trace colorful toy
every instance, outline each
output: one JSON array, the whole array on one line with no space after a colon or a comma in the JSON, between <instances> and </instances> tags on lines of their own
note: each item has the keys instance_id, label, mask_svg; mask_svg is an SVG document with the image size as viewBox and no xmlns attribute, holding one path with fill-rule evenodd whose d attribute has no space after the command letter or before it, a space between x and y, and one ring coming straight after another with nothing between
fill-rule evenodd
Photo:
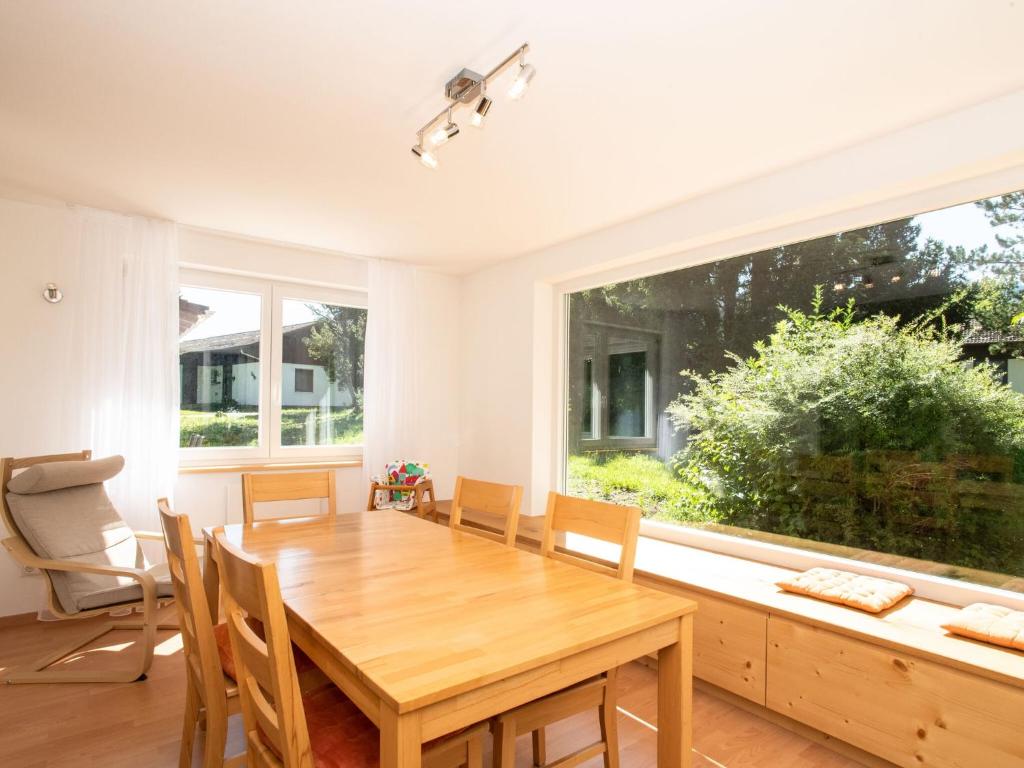
<instances>
[{"instance_id":1,"label":"colorful toy","mask_svg":"<svg viewBox=\"0 0 1024 768\"><path fill-rule=\"evenodd\" d=\"M400 460L391 462L386 465L384 474L373 476L372 481L376 483L397 486L407 486L411 488L417 484L430 478L429 464L411 461ZM407 511L415 506L416 495L412 491L390 490L377 490L374 500L374 506L378 509L392 508Z\"/></svg>"}]
</instances>

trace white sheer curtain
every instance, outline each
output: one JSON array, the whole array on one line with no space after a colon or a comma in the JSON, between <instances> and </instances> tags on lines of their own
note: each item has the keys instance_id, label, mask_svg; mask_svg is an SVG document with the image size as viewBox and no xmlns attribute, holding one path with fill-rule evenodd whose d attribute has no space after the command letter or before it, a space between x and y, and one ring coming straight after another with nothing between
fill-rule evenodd
<instances>
[{"instance_id":1,"label":"white sheer curtain","mask_svg":"<svg viewBox=\"0 0 1024 768\"><path fill-rule=\"evenodd\" d=\"M429 461L429 457L418 455L422 447L417 438L417 427L421 402L419 383L427 350L425 342L420 336L418 285L420 272L415 266L372 259L369 264L367 329L365 347L364 386L364 474L368 477L382 472L389 461L396 459Z\"/></svg>"},{"instance_id":2,"label":"white sheer curtain","mask_svg":"<svg viewBox=\"0 0 1024 768\"><path fill-rule=\"evenodd\" d=\"M67 258L77 272L75 321L72 329L70 370L65 407L68 442L76 448L91 448L95 457L121 453L126 459L125 470L107 485L112 500L128 524L135 529L159 530L155 499L171 495L177 473L178 437L178 232L175 224L75 207L72 212L67 241Z\"/></svg>"}]
</instances>

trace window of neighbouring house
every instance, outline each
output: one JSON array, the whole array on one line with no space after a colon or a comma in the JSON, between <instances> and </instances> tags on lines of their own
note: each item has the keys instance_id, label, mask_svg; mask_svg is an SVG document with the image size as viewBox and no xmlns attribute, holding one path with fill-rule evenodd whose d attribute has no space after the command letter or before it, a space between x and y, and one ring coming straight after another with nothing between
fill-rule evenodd
<instances>
[{"instance_id":1,"label":"window of neighbouring house","mask_svg":"<svg viewBox=\"0 0 1024 768\"><path fill-rule=\"evenodd\" d=\"M180 423L184 462L228 459L301 458L350 453L362 444L362 371L366 317L365 296L357 293L283 284L183 270L179 297Z\"/></svg>"},{"instance_id":2,"label":"window of neighbouring house","mask_svg":"<svg viewBox=\"0 0 1024 768\"><path fill-rule=\"evenodd\" d=\"M295 393L312 393L314 390L313 385L314 373L312 369L295 369L294 374L294 389Z\"/></svg>"},{"instance_id":3,"label":"window of neighbouring house","mask_svg":"<svg viewBox=\"0 0 1024 768\"><path fill-rule=\"evenodd\" d=\"M639 505L649 518L1024 592L1024 191L908 218L568 295L565 488L572 494Z\"/></svg>"}]
</instances>

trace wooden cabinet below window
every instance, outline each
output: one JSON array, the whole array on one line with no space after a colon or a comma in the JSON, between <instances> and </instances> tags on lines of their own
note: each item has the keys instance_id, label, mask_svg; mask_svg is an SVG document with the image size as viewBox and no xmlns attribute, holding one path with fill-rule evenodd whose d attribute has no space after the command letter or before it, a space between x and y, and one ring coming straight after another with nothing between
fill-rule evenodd
<instances>
[{"instance_id":1,"label":"wooden cabinet below window","mask_svg":"<svg viewBox=\"0 0 1024 768\"><path fill-rule=\"evenodd\" d=\"M1024 768L1024 690L774 615L767 622L767 707L906 768Z\"/></svg>"}]
</instances>

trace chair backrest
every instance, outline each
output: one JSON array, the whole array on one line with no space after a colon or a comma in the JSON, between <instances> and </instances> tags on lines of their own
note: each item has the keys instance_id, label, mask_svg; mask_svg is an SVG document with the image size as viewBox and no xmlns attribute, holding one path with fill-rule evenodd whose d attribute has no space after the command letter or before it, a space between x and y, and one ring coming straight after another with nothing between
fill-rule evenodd
<instances>
[{"instance_id":1,"label":"chair backrest","mask_svg":"<svg viewBox=\"0 0 1024 768\"><path fill-rule=\"evenodd\" d=\"M632 581L641 512L639 508L577 498L550 492L548 501L541 552L544 556L578 565L628 581ZM621 549L618 566L614 568L557 547L556 537L560 533L572 533L619 545Z\"/></svg>"},{"instance_id":2,"label":"chair backrest","mask_svg":"<svg viewBox=\"0 0 1024 768\"><path fill-rule=\"evenodd\" d=\"M3 502L4 522L12 534L40 558L81 564L142 568L149 567L137 538L117 512L106 493L103 483L123 470L124 460L120 455L89 461L90 452L3 460ZM98 607L119 588L133 583L125 577L87 573L80 571L51 570L45 572L51 590L50 607L57 615L67 616Z\"/></svg>"},{"instance_id":3,"label":"chair backrest","mask_svg":"<svg viewBox=\"0 0 1024 768\"><path fill-rule=\"evenodd\" d=\"M234 658L247 743L247 765L292 768L312 768L313 763L308 731L276 569L274 563L262 563L231 545L219 534L216 538L225 612ZM263 621L264 639L254 633L246 621L247 617Z\"/></svg>"},{"instance_id":4,"label":"chair backrest","mask_svg":"<svg viewBox=\"0 0 1024 768\"><path fill-rule=\"evenodd\" d=\"M477 534L511 546L515 546L519 514L523 490L522 486L501 484L471 479L459 476L456 481L449 522L451 528ZM503 518L504 531L500 533L473 526L468 526L463 523L463 514L466 509L477 511Z\"/></svg>"},{"instance_id":5,"label":"chair backrest","mask_svg":"<svg viewBox=\"0 0 1024 768\"><path fill-rule=\"evenodd\" d=\"M194 684L208 710L208 717L225 721L227 717L226 687L213 630L213 626L188 517L174 513L170 508L166 498L157 500L171 580L178 612L187 673L192 676Z\"/></svg>"},{"instance_id":6,"label":"chair backrest","mask_svg":"<svg viewBox=\"0 0 1024 768\"><path fill-rule=\"evenodd\" d=\"M335 474L333 470L314 472L266 473L245 473L241 474L243 493L243 520L245 524L251 524L255 521L254 504L264 502L315 499L327 499L327 516L333 519L336 515L336 495Z\"/></svg>"}]
</instances>

